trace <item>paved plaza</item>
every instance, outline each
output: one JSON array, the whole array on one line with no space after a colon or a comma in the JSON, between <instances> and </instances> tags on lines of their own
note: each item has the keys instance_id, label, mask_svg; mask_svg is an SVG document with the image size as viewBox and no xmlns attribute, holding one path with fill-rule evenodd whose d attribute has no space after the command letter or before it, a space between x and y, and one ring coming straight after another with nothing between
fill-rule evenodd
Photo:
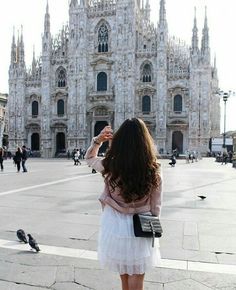
<instances>
[{"instance_id":1,"label":"paved plaza","mask_svg":"<svg viewBox=\"0 0 236 290\"><path fill-rule=\"evenodd\" d=\"M103 188L103 182L100 174L93 174L83 160L81 166L74 166L72 160L54 159L29 159L27 163L28 173L17 173L11 159L4 162L4 172L0 172L0 290L41 290L46 289L61 290L88 289L105 290L120 289L120 283L118 275L102 269L99 265L96 252L101 208L97 199ZM187 289L198 290L216 289L229 290L236 289L236 171L231 164L223 165L216 163L211 157L192 164L186 164L185 160L178 160L176 167L172 168L168 165L169 160L162 160L164 183L162 220L164 235L160 240L162 259L162 264L145 276L145 290L183 290ZM39 253L31 251L29 245L18 243L16 236L16 231L19 227L23 229L37 240L41 249ZM197 195L207 196L203 201Z\"/></svg>"}]
</instances>

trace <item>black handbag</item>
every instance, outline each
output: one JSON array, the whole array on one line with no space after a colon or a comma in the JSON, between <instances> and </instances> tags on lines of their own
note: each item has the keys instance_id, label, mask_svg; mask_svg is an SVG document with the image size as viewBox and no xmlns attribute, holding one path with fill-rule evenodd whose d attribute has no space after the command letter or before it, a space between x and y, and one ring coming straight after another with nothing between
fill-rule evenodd
<instances>
[{"instance_id":1,"label":"black handbag","mask_svg":"<svg viewBox=\"0 0 236 290\"><path fill-rule=\"evenodd\" d=\"M163 232L159 218L156 216L145 214L135 214L133 215L134 235L137 237L148 237L152 238L152 247L154 247L155 236L156 237L161 237Z\"/></svg>"}]
</instances>

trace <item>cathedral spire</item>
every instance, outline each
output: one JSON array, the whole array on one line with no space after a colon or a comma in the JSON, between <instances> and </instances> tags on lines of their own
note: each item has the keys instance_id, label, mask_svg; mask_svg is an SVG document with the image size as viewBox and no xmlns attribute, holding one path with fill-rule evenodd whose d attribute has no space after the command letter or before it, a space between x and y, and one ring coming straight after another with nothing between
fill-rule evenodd
<instances>
[{"instance_id":1,"label":"cathedral spire","mask_svg":"<svg viewBox=\"0 0 236 290\"><path fill-rule=\"evenodd\" d=\"M145 15L146 19L150 19L150 12L151 12L149 0L146 0L145 11Z\"/></svg>"},{"instance_id":2,"label":"cathedral spire","mask_svg":"<svg viewBox=\"0 0 236 290\"><path fill-rule=\"evenodd\" d=\"M19 30L17 30L17 38L16 53L16 62L18 63L19 62L20 48L20 43Z\"/></svg>"},{"instance_id":3,"label":"cathedral spire","mask_svg":"<svg viewBox=\"0 0 236 290\"><path fill-rule=\"evenodd\" d=\"M202 35L201 50L202 56L206 59L204 60L210 61L210 56L209 39L209 32L207 20L207 9L205 6L205 14L204 27L202 31Z\"/></svg>"},{"instance_id":4,"label":"cathedral spire","mask_svg":"<svg viewBox=\"0 0 236 290\"><path fill-rule=\"evenodd\" d=\"M25 53L24 48L23 31L23 27L21 24L21 34L20 36L18 31L17 49L17 62L23 66L25 65Z\"/></svg>"},{"instance_id":5,"label":"cathedral spire","mask_svg":"<svg viewBox=\"0 0 236 290\"><path fill-rule=\"evenodd\" d=\"M77 8L78 6L78 0L71 0L70 5L70 7L74 7ZM81 2L83 2L82 0Z\"/></svg>"},{"instance_id":6,"label":"cathedral spire","mask_svg":"<svg viewBox=\"0 0 236 290\"><path fill-rule=\"evenodd\" d=\"M167 43L168 25L167 26L166 13L165 4L165 0L160 0L159 20L158 28L159 38L160 43Z\"/></svg>"},{"instance_id":7,"label":"cathedral spire","mask_svg":"<svg viewBox=\"0 0 236 290\"><path fill-rule=\"evenodd\" d=\"M47 0L46 11L44 21L44 37L45 35L47 39L48 38L50 34L50 20L49 7L48 0Z\"/></svg>"},{"instance_id":8,"label":"cathedral spire","mask_svg":"<svg viewBox=\"0 0 236 290\"><path fill-rule=\"evenodd\" d=\"M144 10L144 0L142 0L142 5L141 9Z\"/></svg>"},{"instance_id":9,"label":"cathedral spire","mask_svg":"<svg viewBox=\"0 0 236 290\"><path fill-rule=\"evenodd\" d=\"M196 6L194 9L194 25L192 31L192 54L194 55L198 54L198 49L199 51L198 44L198 30L197 26L196 11Z\"/></svg>"},{"instance_id":10,"label":"cathedral spire","mask_svg":"<svg viewBox=\"0 0 236 290\"><path fill-rule=\"evenodd\" d=\"M166 16L165 1L166 0L161 0L160 3L159 19L159 25L167 26L165 25L167 25Z\"/></svg>"},{"instance_id":11,"label":"cathedral spire","mask_svg":"<svg viewBox=\"0 0 236 290\"><path fill-rule=\"evenodd\" d=\"M36 64L35 51L35 46L33 46L33 53L32 66L32 73L34 73L36 69Z\"/></svg>"},{"instance_id":12,"label":"cathedral spire","mask_svg":"<svg viewBox=\"0 0 236 290\"><path fill-rule=\"evenodd\" d=\"M216 62L216 53L214 56L214 63L213 70L213 74L216 80L217 78L218 80L218 72Z\"/></svg>"},{"instance_id":13,"label":"cathedral spire","mask_svg":"<svg viewBox=\"0 0 236 290\"><path fill-rule=\"evenodd\" d=\"M14 64L16 62L17 56L17 49L15 39L15 27L13 27L13 35L12 39L11 54L11 64Z\"/></svg>"}]
</instances>

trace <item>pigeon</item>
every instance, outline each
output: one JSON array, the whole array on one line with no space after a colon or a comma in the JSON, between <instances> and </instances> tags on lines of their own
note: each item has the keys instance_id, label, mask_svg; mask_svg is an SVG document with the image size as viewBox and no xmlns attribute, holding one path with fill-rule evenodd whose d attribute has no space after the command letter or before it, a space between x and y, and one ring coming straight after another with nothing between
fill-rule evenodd
<instances>
[{"instance_id":1,"label":"pigeon","mask_svg":"<svg viewBox=\"0 0 236 290\"><path fill-rule=\"evenodd\" d=\"M199 195L198 197L202 199L203 200L207 197L205 196Z\"/></svg>"},{"instance_id":2,"label":"pigeon","mask_svg":"<svg viewBox=\"0 0 236 290\"><path fill-rule=\"evenodd\" d=\"M29 240L29 244L31 247L31 248L36 250L37 253L38 251L39 253L40 249L36 240L29 234L28 233Z\"/></svg>"},{"instance_id":3,"label":"pigeon","mask_svg":"<svg viewBox=\"0 0 236 290\"><path fill-rule=\"evenodd\" d=\"M16 233L18 238L21 242L28 243L26 235L23 229L18 229Z\"/></svg>"}]
</instances>

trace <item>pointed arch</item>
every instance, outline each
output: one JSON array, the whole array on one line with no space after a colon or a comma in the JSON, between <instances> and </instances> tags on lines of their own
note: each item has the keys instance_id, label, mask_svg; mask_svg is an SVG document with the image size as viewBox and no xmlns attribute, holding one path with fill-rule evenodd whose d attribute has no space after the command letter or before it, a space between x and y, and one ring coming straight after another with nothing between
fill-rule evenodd
<instances>
[{"instance_id":1,"label":"pointed arch","mask_svg":"<svg viewBox=\"0 0 236 290\"><path fill-rule=\"evenodd\" d=\"M151 82L153 78L152 75L153 77L153 67L151 62L147 61L146 61L141 65L140 70L141 74L140 79L142 82Z\"/></svg>"},{"instance_id":2,"label":"pointed arch","mask_svg":"<svg viewBox=\"0 0 236 290\"><path fill-rule=\"evenodd\" d=\"M56 72L56 86L59 87L66 87L67 83L67 75L66 70L65 68L61 66L61 67L58 68Z\"/></svg>"},{"instance_id":3,"label":"pointed arch","mask_svg":"<svg viewBox=\"0 0 236 290\"><path fill-rule=\"evenodd\" d=\"M110 38L110 26L108 22L103 19L99 21L99 22L96 26L95 31L95 35L97 35L97 51L100 53L107 52L111 49L109 48Z\"/></svg>"}]
</instances>

